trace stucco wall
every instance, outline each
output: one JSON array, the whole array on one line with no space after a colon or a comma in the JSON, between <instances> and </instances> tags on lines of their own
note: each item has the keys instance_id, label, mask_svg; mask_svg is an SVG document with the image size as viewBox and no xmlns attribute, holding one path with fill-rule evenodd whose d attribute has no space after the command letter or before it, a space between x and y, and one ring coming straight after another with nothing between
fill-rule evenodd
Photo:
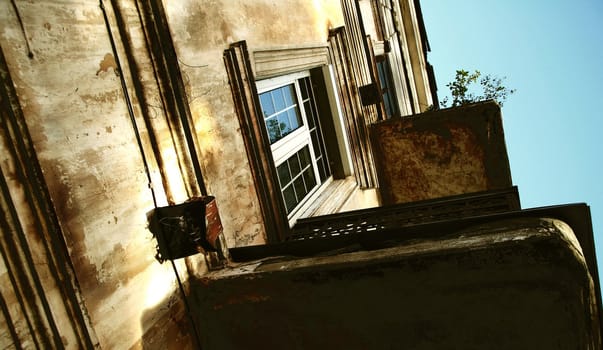
<instances>
[{"instance_id":1,"label":"stucco wall","mask_svg":"<svg viewBox=\"0 0 603 350\"><path fill-rule=\"evenodd\" d=\"M178 303L174 274L168 265L160 265L153 259L155 243L146 228L146 213L154 206L125 102L102 11L97 2L74 1L16 2L26 32L21 31L14 8L7 0L0 5L0 40L38 158L65 238L84 302L101 348L128 348L139 340L144 332L158 321L169 327L170 304ZM27 58L26 37L32 49L33 58ZM154 309L152 318L144 315Z\"/></svg>"},{"instance_id":2,"label":"stucco wall","mask_svg":"<svg viewBox=\"0 0 603 350\"><path fill-rule=\"evenodd\" d=\"M326 44L329 29L343 24L338 1L276 1L263 0L259 1L211 1L207 2L189 1L166 1L166 9L170 27L187 89L188 96L201 147L200 153L208 191L217 198L224 225L225 234L229 247L265 243L261 213L248 163L237 117L235 113L222 55L230 43L246 40L250 50L313 44Z\"/></svg>"},{"instance_id":3,"label":"stucco wall","mask_svg":"<svg viewBox=\"0 0 603 350\"><path fill-rule=\"evenodd\" d=\"M110 1L104 1L111 28L107 28L103 11L98 1L61 1L16 2L17 12L9 1L0 3L0 41L28 128L69 253L83 302L100 347L115 349L135 347L164 348L169 344L176 348L186 348L191 342L185 339L188 327L170 264L161 265L154 260L155 242L147 228L146 213L155 206L120 78L130 79L123 49ZM264 233L257 200L222 58L223 51L232 41L247 40L251 49L326 42L329 26L342 25L337 1L276 1L166 1L165 5L200 146L199 155L209 193L215 195L229 246L264 243ZM165 168L160 169L151 161L150 171L159 205L165 205L169 195L156 179L165 171L176 202L187 199L178 160L170 152L174 146L168 129L162 125L159 140ZM124 14L145 92L151 97L156 86L134 2L116 1ZM140 122L143 109L131 90L134 116ZM188 267L200 273L201 258L189 259ZM110 41L110 32L117 38L117 57ZM184 260L176 264L182 275L187 274ZM124 72L118 72L117 58L121 58ZM145 101L155 109L161 100ZM146 143L146 131L143 127L141 134ZM28 56L28 45L33 56Z\"/></svg>"}]
</instances>

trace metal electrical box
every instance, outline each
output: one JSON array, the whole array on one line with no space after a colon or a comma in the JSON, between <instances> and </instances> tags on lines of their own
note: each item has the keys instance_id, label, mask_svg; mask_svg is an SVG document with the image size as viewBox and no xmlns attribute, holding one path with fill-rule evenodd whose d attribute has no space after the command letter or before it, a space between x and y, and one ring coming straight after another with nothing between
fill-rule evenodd
<instances>
[{"instance_id":1,"label":"metal electrical box","mask_svg":"<svg viewBox=\"0 0 603 350\"><path fill-rule=\"evenodd\" d=\"M149 228L158 242L156 258L161 262L185 257L203 252L218 251L219 237L223 230L216 202L214 196L195 197L181 204L155 208L150 214L149 221Z\"/></svg>"}]
</instances>

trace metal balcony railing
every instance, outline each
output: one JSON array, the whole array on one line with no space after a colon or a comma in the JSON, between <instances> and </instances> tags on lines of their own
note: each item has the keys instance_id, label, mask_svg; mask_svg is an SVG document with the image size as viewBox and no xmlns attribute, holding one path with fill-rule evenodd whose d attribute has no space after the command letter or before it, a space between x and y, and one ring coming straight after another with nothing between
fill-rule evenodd
<instances>
[{"instance_id":1,"label":"metal balcony railing","mask_svg":"<svg viewBox=\"0 0 603 350\"><path fill-rule=\"evenodd\" d=\"M383 231L407 226L432 222L445 221L466 217L520 210L519 197L517 187L512 187L505 190L490 191L446 197L445 198L359 210L350 212L300 219L293 228L293 233L287 240L300 240L315 239L362 233Z\"/></svg>"}]
</instances>

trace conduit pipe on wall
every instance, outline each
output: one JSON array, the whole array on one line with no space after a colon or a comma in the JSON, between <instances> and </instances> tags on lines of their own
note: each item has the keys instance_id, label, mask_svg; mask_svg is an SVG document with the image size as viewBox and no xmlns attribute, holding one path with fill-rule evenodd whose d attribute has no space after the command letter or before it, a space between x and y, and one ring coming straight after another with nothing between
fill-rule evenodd
<instances>
[{"instance_id":1,"label":"conduit pipe on wall","mask_svg":"<svg viewBox=\"0 0 603 350\"><path fill-rule=\"evenodd\" d=\"M166 114L181 130L176 130L176 137L183 137L184 144L180 145L187 153L181 154L185 173L188 177L187 187L189 197L207 196L207 192L203 178L200 162L197 153L196 134L181 73L176 51L170 35L170 31L165 12L161 2L140 0L136 2L136 6L146 39L150 57L152 57L156 78L160 82L159 86L164 109ZM191 167L194 174L187 173Z\"/></svg>"},{"instance_id":2,"label":"conduit pipe on wall","mask_svg":"<svg viewBox=\"0 0 603 350\"><path fill-rule=\"evenodd\" d=\"M100 7L102 11L113 53L119 74L121 86L131 122L136 139L141 155L145 172L149 185L152 196L154 207L157 209L158 205L151 175L145 154L140 132L136 123L135 116L133 108L132 101L128 92L127 85L123 73L122 68L116 46L115 39L112 33L108 16L103 0L100 0ZM170 260L173 269L176 276L179 287L185 306L187 315L191 324L194 334L194 339L196 347L200 349L200 338L195 324L184 288L174 261ZM206 192L204 186L201 186L202 192ZM201 176L199 167L198 176ZM186 129L190 132L190 129Z\"/></svg>"}]
</instances>

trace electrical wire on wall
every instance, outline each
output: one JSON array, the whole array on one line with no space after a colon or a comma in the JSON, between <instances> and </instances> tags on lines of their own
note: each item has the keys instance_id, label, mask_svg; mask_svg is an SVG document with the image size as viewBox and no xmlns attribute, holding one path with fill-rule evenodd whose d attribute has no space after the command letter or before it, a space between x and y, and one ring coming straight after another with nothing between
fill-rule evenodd
<instances>
[{"instance_id":1,"label":"electrical wire on wall","mask_svg":"<svg viewBox=\"0 0 603 350\"><path fill-rule=\"evenodd\" d=\"M119 73L120 81L126 104L138 147L140 151L146 176L151 193L154 207L159 208L157 201L152 178L147 159L146 158L142 139L136 122L134 110L131 98L128 91L127 86L121 66L114 37L112 33L109 19L103 0L100 0L100 7L102 11L116 64ZM174 271L185 306L188 317L194 333L194 338L197 348L201 349L200 343L201 345L200 339L196 325L192 316L190 306L180 277L177 268L173 259L170 259L171 264ZM158 239L163 239L161 235L157 235Z\"/></svg>"},{"instance_id":2,"label":"electrical wire on wall","mask_svg":"<svg viewBox=\"0 0 603 350\"><path fill-rule=\"evenodd\" d=\"M31 59L33 59L34 55L30 44L28 35L23 22L18 8L16 4L15 0L11 0L11 3L16 14L17 19L18 21L25 40L26 47L28 56Z\"/></svg>"}]
</instances>

